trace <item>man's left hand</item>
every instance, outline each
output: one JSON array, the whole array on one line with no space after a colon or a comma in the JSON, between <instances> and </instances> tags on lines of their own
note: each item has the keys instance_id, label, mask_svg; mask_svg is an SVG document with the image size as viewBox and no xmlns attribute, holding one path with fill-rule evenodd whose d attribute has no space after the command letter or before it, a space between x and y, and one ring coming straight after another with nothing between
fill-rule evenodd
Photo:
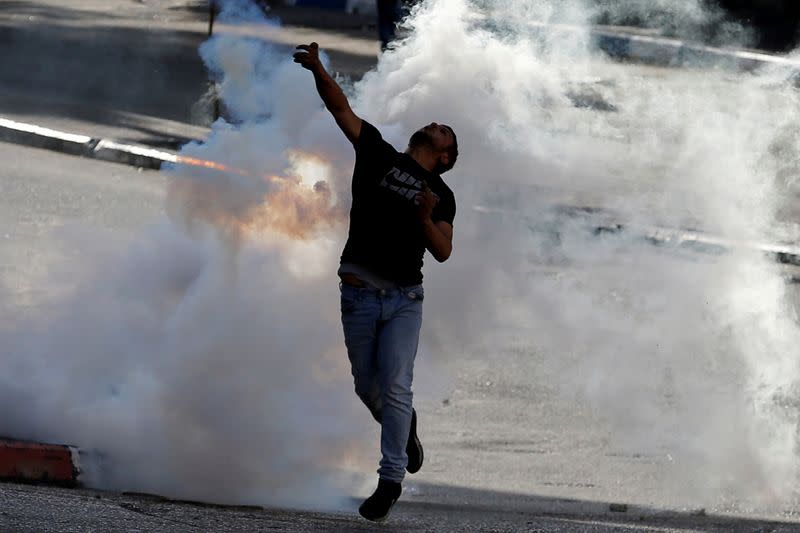
<instances>
[{"instance_id":1,"label":"man's left hand","mask_svg":"<svg viewBox=\"0 0 800 533\"><path fill-rule=\"evenodd\" d=\"M438 202L438 198L433 193L427 184L425 184L421 192L416 195L416 201L418 208L417 212L419 219L423 222L429 221L431 217L434 208Z\"/></svg>"}]
</instances>

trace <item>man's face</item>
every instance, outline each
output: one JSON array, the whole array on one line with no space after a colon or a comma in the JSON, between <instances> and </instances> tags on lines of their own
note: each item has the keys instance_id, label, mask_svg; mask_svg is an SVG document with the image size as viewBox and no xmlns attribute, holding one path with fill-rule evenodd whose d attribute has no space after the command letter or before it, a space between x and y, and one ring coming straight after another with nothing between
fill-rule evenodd
<instances>
[{"instance_id":1,"label":"man's face","mask_svg":"<svg viewBox=\"0 0 800 533\"><path fill-rule=\"evenodd\" d=\"M435 151L445 153L455 140L451 130L446 126L434 122L423 127L412 135L409 145L413 147L423 144L427 144Z\"/></svg>"}]
</instances>

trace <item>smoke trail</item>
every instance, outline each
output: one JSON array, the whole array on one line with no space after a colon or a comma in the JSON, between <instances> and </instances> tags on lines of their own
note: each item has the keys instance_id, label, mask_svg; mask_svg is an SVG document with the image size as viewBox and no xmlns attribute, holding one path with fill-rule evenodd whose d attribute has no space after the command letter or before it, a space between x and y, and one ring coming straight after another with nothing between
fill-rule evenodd
<instances>
[{"instance_id":1,"label":"smoke trail","mask_svg":"<svg viewBox=\"0 0 800 533\"><path fill-rule=\"evenodd\" d=\"M409 21L410 35L353 89L353 105L399 148L419 125L435 120L453 124L462 146L458 165L447 178L459 201L453 259L444 266L426 269L427 299L422 355L448 365L464 355L481 357L513 342L544 355L542 373L557 376L565 403L578 393L598 411L618 447L670 454L677 464L663 483L685 499L785 501L796 478L796 348L800 335L779 270L760 255L745 250L723 255L702 255L671 247L660 249L629 235L594 235L590 221L551 208L555 204L599 205L612 210L630 227L695 227L743 240L797 237L797 226L778 219L792 181L798 102L791 88L770 75L676 73L671 80L643 77L608 62L592 47L586 25L598 12L582 2L435 0L419 6ZM166 198L169 217L127 243L85 242L86 257L99 257L84 268L76 290L34 324L22 324L2 341L11 348L0 396L4 403L27 406L1 421L0 432L32 438L65 439L103 454L89 473L92 483L222 501L324 505L346 492L336 474L351 461L363 460L368 421L351 392L335 310L335 267L343 236L353 152L320 104L308 74L290 63L289 50L272 48L256 39L222 35L205 44L200 53L218 77L231 123L219 121L207 141L185 147L183 155L218 162L224 169L173 168ZM575 105L574 93L588 88L617 112L601 112ZM231 2L224 16L252 18L247 2ZM550 32L531 22L578 24L578 30ZM698 7L691 10L691 28L716 16ZM615 8L636 15L638 2Z\"/></svg>"}]
</instances>

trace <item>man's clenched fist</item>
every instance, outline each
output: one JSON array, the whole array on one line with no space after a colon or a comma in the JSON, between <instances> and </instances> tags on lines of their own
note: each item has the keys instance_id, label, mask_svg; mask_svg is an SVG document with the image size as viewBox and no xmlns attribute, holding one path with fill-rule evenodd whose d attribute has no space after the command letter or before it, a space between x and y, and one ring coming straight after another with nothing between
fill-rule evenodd
<instances>
[{"instance_id":1,"label":"man's clenched fist","mask_svg":"<svg viewBox=\"0 0 800 533\"><path fill-rule=\"evenodd\" d=\"M307 45L299 45L295 48L302 51L293 54L294 62L299 64L308 70L313 71L321 65L319 57L319 46L315 41Z\"/></svg>"}]
</instances>

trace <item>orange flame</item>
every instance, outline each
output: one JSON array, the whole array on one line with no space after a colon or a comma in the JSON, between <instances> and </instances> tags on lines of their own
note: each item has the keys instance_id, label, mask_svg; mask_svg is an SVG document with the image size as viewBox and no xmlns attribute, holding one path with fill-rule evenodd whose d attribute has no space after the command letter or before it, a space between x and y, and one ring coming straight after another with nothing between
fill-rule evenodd
<instances>
[{"instance_id":1,"label":"orange flame","mask_svg":"<svg viewBox=\"0 0 800 533\"><path fill-rule=\"evenodd\" d=\"M222 172L239 174L240 175L249 175L245 170L238 169L219 163L213 161L178 155L176 158L177 163L186 165L195 166L217 170Z\"/></svg>"},{"instance_id":2,"label":"orange flame","mask_svg":"<svg viewBox=\"0 0 800 533\"><path fill-rule=\"evenodd\" d=\"M275 185L260 201L254 202L251 196L252 192L229 187L224 181L204 181L178 178L172 181L168 189L168 205L175 211L180 212L189 224L199 220L211 224L237 240L246 235L259 232L274 231L296 239L309 239L321 228L333 226L346 219L346 212L342 207L333 203L333 196L326 182L320 181L312 187L303 184L299 177L266 175L258 178ZM213 161L185 156L177 156L177 163L221 172L225 174L256 178L254 174L246 170ZM317 157L310 153L308 157Z\"/></svg>"}]
</instances>

